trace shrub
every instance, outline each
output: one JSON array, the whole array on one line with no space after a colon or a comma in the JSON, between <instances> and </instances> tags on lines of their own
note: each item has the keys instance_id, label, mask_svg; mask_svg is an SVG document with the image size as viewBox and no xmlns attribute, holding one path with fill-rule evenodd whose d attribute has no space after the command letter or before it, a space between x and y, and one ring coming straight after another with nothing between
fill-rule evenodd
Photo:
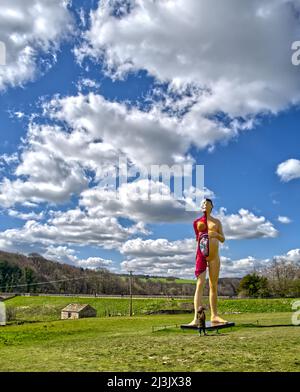
<instances>
[{"instance_id":1,"label":"shrub","mask_svg":"<svg viewBox=\"0 0 300 392\"><path fill-rule=\"evenodd\" d=\"M238 290L239 296L244 297L252 297L256 298L261 297L268 297L270 294L267 277L260 276L255 273L251 274L249 274L243 277L243 278L240 283Z\"/></svg>"}]
</instances>

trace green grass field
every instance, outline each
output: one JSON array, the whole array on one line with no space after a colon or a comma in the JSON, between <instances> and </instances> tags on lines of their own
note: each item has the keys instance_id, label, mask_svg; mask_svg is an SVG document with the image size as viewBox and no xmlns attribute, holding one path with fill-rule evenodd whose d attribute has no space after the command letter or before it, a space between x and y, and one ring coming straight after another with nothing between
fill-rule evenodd
<instances>
[{"instance_id":1,"label":"green grass field","mask_svg":"<svg viewBox=\"0 0 300 392\"><path fill-rule=\"evenodd\" d=\"M115 316L119 315L124 316L129 315L129 298L97 298L63 297L50 297L42 296L30 297L18 296L6 301L6 306L15 310L17 321L52 321L60 319L60 315L61 309L70 303L88 303L96 309L98 317L104 317L110 315ZM220 313L232 313L239 312L244 313L253 312L257 313L264 312L291 312L291 305L296 299L285 299L219 299L218 304ZM193 300L181 299L174 299L156 298L154 299L144 298L133 299L133 309L134 315L143 315L163 309L179 309L186 304L192 305ZM205 298L203 302L208 303L208 298Z\"/></svg>"},{"instance_id":2,"label":"green grass field","mask_svg":"<svg viewBox=\"0 0 300 392\"><path fill-rule=\"evenodd\" d=\"M191 321L191 315L136 315L132 317L101 317L77 320L55 321L57 310L66 304L72 302L71 298L51 297L17 297L6 302L6 304L17 309L17 318L27 322L20 325L12 324L0 328L0 371L171 371L300 371L300 327L291 325L291 302L296 301L291 299L268 300L220 300L220 311L227 319L236 323L235 327L215 333L210 331L208 336L199 337L197 331L183 330L174 326ZM75 302L87 302L99 309L113 299L104 299L76 298ZM134 306L142 311L148 306L147 301L159 301L142 299L134 301ZM127 308L128 300L117 299L120 309ZM157 330L152 328L166 325L173 326L166 329ZM45 312L39 318L38 314L43 307ZM242 313L238 314L227 314L238 311Z\"/></svg>"}]
</instances>

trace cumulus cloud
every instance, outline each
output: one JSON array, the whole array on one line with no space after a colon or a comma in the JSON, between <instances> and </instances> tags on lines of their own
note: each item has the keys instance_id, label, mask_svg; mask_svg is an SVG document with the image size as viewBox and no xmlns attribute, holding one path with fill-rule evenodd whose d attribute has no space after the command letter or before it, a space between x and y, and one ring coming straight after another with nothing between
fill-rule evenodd
<instances>
[{"instance_id":1,"label":"cumulus cloud","mask_svg":"<svg viewBox=\"0 0 300 392\"><path fill-rule=\"evenodd\" d=\"M169 186L161 182L145 179L134 181L134 182L122 184L117 190L107 190L102 187L96 187L83 191L80 196L79 204L83 207L88 208L90 214L94 216L122 216L137 221L141 221L145 223L155 223L188 222L197 217L196 211L200 209L200 204L196 205L196 200L205 197L215 198L215 194L206 187L203 191L192 187L193 189L188 189L186 194L178 195L174 195Z\"/></svg>"},{"instance_id":2,"label":"cumulus cloud","mask_svg":"<svg viewBox=\"0 0 300 392\"><path fill-rule=\"evenodd\" d=\"M279 261L284 261L294 265L300 265L300 249L294 249L289 251L285 254L275 256L265 259L256 258L251 256L237 260L233 260L230 258L225 257L221 257L221 266L220 273L222 276L233 277L235 276L240 277L245 276L246 274L263 271L267 268L272 266L274 261L281 262Z\"/></svg>"},{"instance_id":3,"label":"cumulus cloud","mask_svg":"<svg viewBox=\"0 0 300 392\"><path fill-rule=\"evenodd\" d=\"M11 161L16 167L13 174L19 178L15 180L4 178L0 184L0 204L8 207L15 204L30 201L37 203L44 201L55 203L67 202L73 194L78 194L89 185L90 179L85 171L92 171L97 179L103 172L108 173L113 161L117 159L116 152L108 143L99 143L95 141L83 131L69 133L58 127L47 125L40 126L36 124L30 124L26 137L23 141L22 151L19 157L14 154L11 159L8 155L2 158L8 165Z\"/></svg>"},{"instance_id":4,"label":"cumulus cloud","mask_svg":"<svg viewBox=\"0 0 300 392\"><path fill-rule=\"evenodd\" d=\"M57 244L61 246L73 244L77 244L81 246L93 246L106 249L117 249L128 239L133 235L145 233L144 225L139 222L126 227L122 226L115 217L102 217L92 216L76 207L76 209L65 211L50 211L52 217L48 219L46 223L30 220L25 223L23 227L5 230L0 233L0 246L4 249L8 249L14 246L18 248L29 244L32 246L48 246Z\"/></svg>"},{"instance_id":5,"label":"cumulus cloud","mask_svg":"<svg viewBox=\"0 0 300 392\"><path fill-rule=\"evenodd\" d=\"M274 228L273 224L264 217L262 216L258 217L248 210L243 208L238 211L238 214L234 214L226 215L226 209L222 207L216 216L221 220L223 227L224 232L226 239L231 240L247 239L262 238L274 238L278 236L278 232L276 228Z\"/></svg>"},{"instance_id":6,"label":"cumulus cloud","mask_svg":"<svg viewBox=\"0 0 300 392\"><path fill-rule=\"evenodd\" d=\"M127 258L120 263L123 270L132 270L136 273L153 275L168 276L173 276L185 278L194 278L196 247L195 240L190 238L174 241L170 241L166 239L144 240L140 238L126 241L119 251ZM233 259L225 256L221 256L221 260L220 277L241 277L249 273L263 269L270 265L272 259L261 259L250 256L239 259ZM300 250L289 251L287 256L295 261L300 258Z\"/></svg>"},{"instance_id":7,"label":"cumulus cloud","mask_svg":"<svg viewBox=\"0 0 300 392\"><path fill-rule=\"evenodd\" d=\"M73 96L62 98L54 98L48 103L44 105L44 110L46 115L53 119L65 121L73 130L80 130L84 129L94 139L99 139L109 144L117 151L122 151L135 164L141 163L145 165L156 164L164 164L171 165L178 162L187 161L195 161L191 156L184 156L190 145L190 141L182 135L183 127L177 118L170 116L154 107L148 111L143 111L133 106L129 109L125 103L111 102L100 95L90 93L86 95L80 94Z\"/></svg>"},{"instance_id":8,"label":"cumulus cloud","mask_svg":"<svg viewBox=\"0 0 300 392\"><path fill-rule=\"evenodd\" d=\"M239 131L253 127L254 123L248 120L260 113L276 113L291 104L300 102L298 71L291 65L290 45L299 35L299 16L300 5L298 1L266 0L256 0L249 2L231 0L221 3L217 0L181 0L169 1L161 0L153 2L146 0L99 0L98 8L90 13L90 26L84 35L85 41L75 52L81 62L86 55L103 63L107 74L113 78L123 78L130 72L145 70L159 81L169 83L170 91L180 91L190 85L195 86L198 93L196 101L185 117L183 131L190 138L194 135L195 144L202 148L222 140L227 140L237 135ZM226 126L214 116L221 113L228 117ZM247 122L238 122L241 117Z\"/></svg>"},{"instance_id":9,"label":"cumulus cloud","mask_svg":"<svg viewBox=\"0 0 300 392\"><path fill-rule=\"evenodd\" d=\"M171 241L159 239L160 240L150 240L144 241L130 240L128 244L124 244L123 249L123 253L127 255L127 259L120 263L123 271L132 270L137 274L143 274L165 276L171 276L194 279L195 257L196 249L194 240L187 239L179 241ZM240 277L266 267L271 263L272 259L260 259L250 256L239 259L232 259L221 255L220 277ZM210 273L207 270L207 278ZM154 251L151 250L154 246Z\"/></svg>"},{"instance_id":10,"label":"cumulus cloud","mask_svg":"<svg viewBox=\"0 0 300 392\"><path fill-rule=\"evenodd\" d=\"M195 239L188 239L173 241L172 242L165 239L159 239L153 240L151 239L143 240L140 238L130 240L123 244L122 248L120 250L121 254L127 255L143 257L163 256L186 255L190 255L194 251L195 247Z\"/></svg>"},{"instance_id":11,"label":"cumulus cloud","mask_svg":"<svg viewBox=\"0 0 300 392\"><path fill-rule=\"evenodd\" d=\"M284 260L292 264L295 264L300 266L300 249L292 249L285 254L283 255L275 256L274 259L278 261L283 260Z\"/></svg>"},{"instance_id":12,"label":"cumulus cloud","mask_svg":"<svg viewBox=\"0 0 300 392\"><path fill-rule=\"evenodd\" d=\"M49 68L55 59L56 53L59 47L60 41L70 34L73 24L72 17L68 9L68 0L54 0L50 1L36 0L1 0L0 9L0 36L6 47L6 65L0 68L0 91L9 86L19 86L30 80L34 79L39 71ZM41 67L42 61L37 57L42 54L46 54L48 58Z\"/></svg>"},{"instance_id":13,"label":"cumulus cloud","mask_svg":"<svg viewBox=\"0 0 300 392\"><path fill-rule=\"evenodd\" d=\"M49 201L53 203L62 203L69 200L73 193L78 193L88 186L88 182L81 168L75 163L71 165L67 165L65 161L56 159L52 161L51 157L44 156L45 160L44 161L45 167L41 168L40 179L36 176L29 174L28 176L28 180L16 179L18 180L11 180L5 177L0 184L0 204L6 207L14 206L17 203L24 204L29 201L34 204L38 204L44 201ZM43 175L43 168L47 173L47 164L49 164L49 182L46 178L42 179Z\"/></svg>"},{"instance_id":14,"label":"cumulus cloud","mask_svg":"<svg viewBox=\"0 0 300 392\"><path fill-rule=\"evenodd\" d=\"M172 243L166 240L153 240L152 243L142 244L138 241L132 242L129 246L125 245L124 254L126 253L128 258L121 263L123 271L132 270L137 274L144 274L164 276L172 276L184 278L194 278L195 258L195 249L193 249L194 244L189 240L177 241ZM288 252L284 255L263 259L251 256L249 256L239 259L233 259L229 257L221 256L220 273L220 277L242 277L248 274L261 271L271 266L274 260L286 260L293 264L300 265L300 250L296 249ZM186 248L186 254L182 253L175 254L171 251L169 256L165 254L168 248L174 249L177 245L182 251ZM150 250L152 244L156 249L160 248L160 255ZM207 270L207 278L210 273Z\"/></svg>"},{"instance_id":15,"label":"cumulus cloud","mask_svg":"<svg viewBox=\"0 0 300 392\"><path fill-rule=\"evenodd\" d=\"M283 182L288 182L294 179L296 179L300 178L300 160L294 159L290 159L278 165L276 173L280 178Z\"/></svg>"},{"instance_id":16,"label":"cumulus cloud","mask_svg":"<svg viewBox=\"0 0 300 392\"><path fill-rule=\"evenodd\" d=\"M256 272L268 266L272 259L260 259L249 256L244 258L231 260L233 259L226 257L221 257L220 276L225 277L242 277L250 273Z\"/></svg>"},{"instance_id":17,"label":"cumulus cloud","mask_svg":"<svg viewBox=\"0 0 300 392\"><path fill-rule=\"evenodd\" d=\"M134 159L132 155L128 157L122 149L122 145L130 144L131 136L126 142L121 138L119 146L111 144L111 134L107 136L107 143L100 132L94 134L85 128L75 126L72 131L67 131L57 125L44 125L30 124L19 155L8 156L2 157L6 164L10 164L14 168L12 173L17 179L4 177L0 183L0 204L6 207L12 206L17 203L24 204L29 202L37 204L42 202L59 203L68 202L73 194L81 197L80 205L101 209L107 212L111 210L118 214L123 212L127 215L133 214L139 219L145 217L154 220L164 219L168 221L189 219L194 215L186 211L195 211L200 207L196 204L204 197L215 198L214 192L194 182L191 175L198 170L193 163L185 160L180 160L178 154L174 157L178 162L169 166L168 158L160 164L143 165L139 160L136 165L126 166ZM172 192L173 197L170 193L171 176L180 180ZM117 175L122 176L119 180L118 190L121 200L116 200L116 196L113 191L117 186ZM131 198L128 202L124 199L137 194L142 194L141 200L137 202ZM98 123L90 120L90 131ZM163 182L159 181L159 171L164 173ZM146 159L147 163L152 161L150 148L150 155ZM144 158L148 151L145 146ZM184 177L183 187L180 181ZM148 173L152 179L148 181ZM93 187L92 183L99 184ZM148 192L151 196L148 201ZM156 151L158 146L153 146ZM161 195L165 195L163 201ZM93 203L98 203L96 207Z\"/></svg>"},{"instance_id":18,"label":"cumulus cloud","mask_svg":"<svg viewBox=\"0 0 300 392\"><path fill-rule=\"evenodd\" d=\"M121 269L125 272L130 270L137 274L141 274L162 276L185 277L192 278L194 273L194 267L193 256L175 255L177 256L159 256L150 258L150 257L143 258L143 257L129 259L122 262L121 265Z\"/></svg>"},{"instance_id":19,"label":"cumulus cloud","mask_svg":"<svg viewBox=\"0 0 300 392\"><path fill-rule=\"evenodd\" d=\"M35 211L27 212L29 213L19 211L12 209L8 209L7 212L9 216L21 219L22 220L39 220L43 219L45 215L44 211L42 211L39 213L33 212Z\"/></svg>"},{"instance_id":20,"label":"cumulus cloud","mask_svg":"<svg viewBox=\"0 0 300 392\"><path fill-rule=\"evenodd\" d=\"M22 149L20 155L2 156L3 163L17 165L13 173L17 180L4 178L0 186L0 203L8 207L16 203L49 201L57 203L69 200L72 194L77 194L87 187L90 179L98 182L105 176L116 178L116 168L120 158L125 158L141 170L150 169L150 165L165 165L172 170L179 170L182 177L184 164L193 165L195 160L187 153L189 142L181 135L179 120L153 110L149 112L144 112L136 108L128 109L125 104L114 103L106 100L101 96L91 93L86 96L80 94L75 97L69 97L61 99L55 98L49 103L44 105L45 116L49 119L61 120L69 125L69 129L58 125L39 125L33 122L29 124L27 134L23 141ZM85 172L89 172L94 178L87 178Z\"/></svg>"},{"instance_id":21,"label":"cumulus cloud","mask_svg":"<svg viewBox=\"0 0 300 392\"><path fill-rule=\"evenodd\" d=\"M81 259L76 256L76 250L72 249L65 246L49 246L44 253L43 256L48 259L52 259L53 261L57 261L63 263L70 264L79 267L93 269L98 269L110 267L113 263L113 261L109 259L104 259L100 257L90 257L86 259Z\"/></svg>"}]
</instances>

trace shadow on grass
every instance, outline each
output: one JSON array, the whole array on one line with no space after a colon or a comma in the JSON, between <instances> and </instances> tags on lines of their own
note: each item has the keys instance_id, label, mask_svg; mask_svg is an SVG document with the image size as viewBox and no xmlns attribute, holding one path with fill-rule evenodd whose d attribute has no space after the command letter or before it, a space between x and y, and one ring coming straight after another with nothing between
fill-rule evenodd
<instances>
[{"instance_id":1,"label":"shadow on grass","mask_svg":"<svg viewBox=\"0 0 300 392\"><path fill-rule=\"evenodd\" d=\"M211 337L217 337L226 336L230 335L230 334L222 332L218 333L209 333L211 332L207 333L207 335L203 336L204 335L199 336L201 335L198 336L202 338Z\"/></svg>"},{"instance_id":2,"label":"shadow on grass","mask_svg":"<svg viewBox=\"0 0 300 392\"><path fill-rule=\"evenodd\" d=\"M254 323L247 323L243 324L238 324L232 327L230 327L230 331L229 333L224 332L222 331L217 332L207 331L207 335L201 335L201 337L213 337L226 336L230 335L230 333L231 332L237 331L241 329L248 328L256 329L259 328L277 328L296 327L296 325L290 324L281 324L265 325ZM192 332L200 337L199 332L195 330L186 331L179 328L169 327L168 326L155 330L151 331L154 333L164 334L181 333L187 334L192 334Z\"/></svg>"},{"instance_id":3,"label":"shadow on grass","mask_svg":"<svg viewBox=\"0 0 300 392\"><path fill-rule=\"evenodd\" d=\"M249 323L247 324L239 324L235 326L238 328L265 328L288 327L295 327L298 325L288 324L278 324L268 325L264 325L253 323Z\"/></svg>"}]
</instances>

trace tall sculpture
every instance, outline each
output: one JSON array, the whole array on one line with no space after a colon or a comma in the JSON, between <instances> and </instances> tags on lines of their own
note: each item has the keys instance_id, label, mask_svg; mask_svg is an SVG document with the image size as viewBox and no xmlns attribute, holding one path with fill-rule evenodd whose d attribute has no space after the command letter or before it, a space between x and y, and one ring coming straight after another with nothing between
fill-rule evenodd
<instances>
[{"instance_id":1,"label":"tall sculpture","mask_svg":"<svg viewBox=\"0 0 300 392\"><path fill-rule=\"evenodd\" d=\"M218 282L220 266L219 246L219 242L224 243L225 239L221 222L217 219L211 216L211 212L213 208L213 202L209 199L204 199L201 205L203 216L194 221L194 227L196 236L197 244L195 275L197 279L196 289L194 299L194 320L188 325L197 325L197 311L199 307L203 305L202 300L206 279L206 271L208 266L209 276L209 296L211 315L211 324L222 323L228 322L219 316L217 310Z\"/></svg>"}]
</instances>

